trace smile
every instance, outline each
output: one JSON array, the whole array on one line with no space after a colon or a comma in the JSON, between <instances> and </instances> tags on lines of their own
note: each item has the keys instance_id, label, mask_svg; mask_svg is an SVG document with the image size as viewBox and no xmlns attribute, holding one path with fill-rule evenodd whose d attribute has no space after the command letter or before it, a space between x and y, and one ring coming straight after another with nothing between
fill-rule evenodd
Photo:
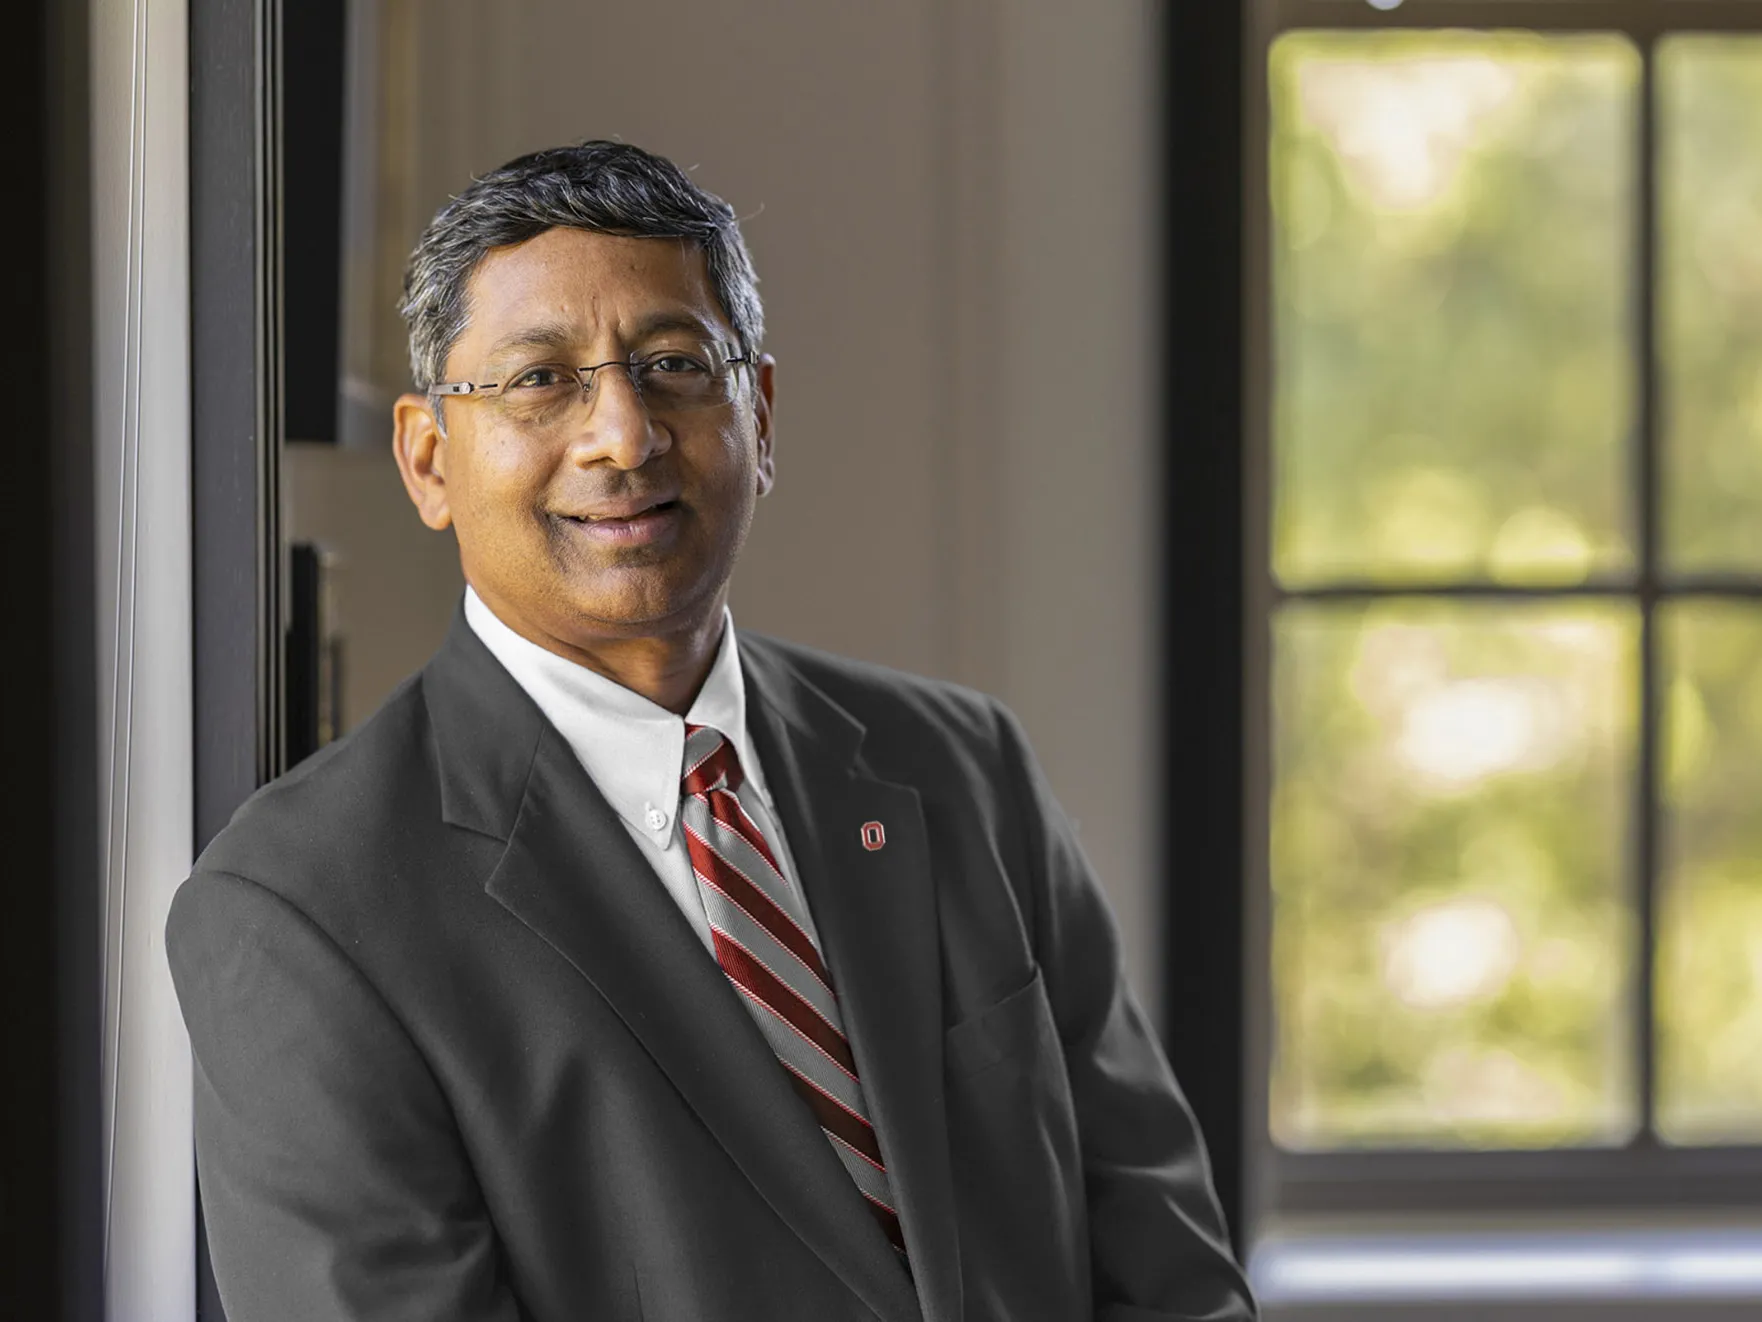
<instances>
[{"instance_id":1,"label":"smile","mask_svg":"<svg viewBox=\"0 0 1762 1322\"><path fill-rule=\"evenodd\" d=\"M682 508L677 500L669 500L625 513L611 511L586 515L561 515L559 520L576 533L599 545L621 547L648 545L667 539L675 533L682 519Z\"/></svg>"}]
</instances>

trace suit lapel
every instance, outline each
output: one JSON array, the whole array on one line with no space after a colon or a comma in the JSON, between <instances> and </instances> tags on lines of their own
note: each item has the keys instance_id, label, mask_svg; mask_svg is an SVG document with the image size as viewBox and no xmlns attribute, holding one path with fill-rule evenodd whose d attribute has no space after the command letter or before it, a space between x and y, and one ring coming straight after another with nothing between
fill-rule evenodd
<instances>
[{"instance_id":1,"label":"suit lapel","mask_svg":"<svg viewBox=\"0 0 1762 1322\"><path fill-rule=\"evenodd\" d=\"M568 747L460 618L425 678L441 747L443 809L449 822L506 839L506 849L485 883L486 892L565 958L617 1013L771 1207L885 1322L909 1322L918 1316L910 1286L848 1177L788 1083L775 1056L640 851Z\"/></svg>"},{"instance_id":2,"label":"suit lapel","mask_svg":"<svg viewBox=\"0 0 1762 1322\"><path fill-rule=\"evenodd\" d=\"M742 658L751 696L748 721L822 940L896 1197L926 1322L957 1322L963 1315L958 1243L943 1093L941 946L931 857L918 792L869 775L857 759L863 728L756 639L742 635Z\"/></svg>"}]
</instances>

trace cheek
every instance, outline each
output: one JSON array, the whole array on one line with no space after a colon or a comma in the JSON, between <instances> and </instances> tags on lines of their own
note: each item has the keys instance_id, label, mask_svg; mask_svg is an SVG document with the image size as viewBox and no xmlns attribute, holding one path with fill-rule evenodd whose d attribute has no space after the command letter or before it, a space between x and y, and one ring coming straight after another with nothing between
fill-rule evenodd
<instances>
[{"instance_id":1,"label":"cheek","mask_svg":"<svg viewBox=\"0 0 1762 1322\"><path fill-rule=\"evenodd\" d=\"M450 492L465 519L486 531L506 535L516 525L530 523L548 471L540 454L519 438L492 435L475 438L459 476L449 475L449 487L464 487Z\"/></svg>"},{"instance_id":2,"label":"cheek","mask_svg":"<svg viewBox=\"0 0 1762 1322\"><path fill-rule=\"evenodd\" d=\"M716 459L714 475L710 480L717 493L719 508L724 511L729 521L743 523L750 519L752 506L756 501L760 477L757 441L750 429L731 425L716 435Z\"/></svg>"}]
</instances>

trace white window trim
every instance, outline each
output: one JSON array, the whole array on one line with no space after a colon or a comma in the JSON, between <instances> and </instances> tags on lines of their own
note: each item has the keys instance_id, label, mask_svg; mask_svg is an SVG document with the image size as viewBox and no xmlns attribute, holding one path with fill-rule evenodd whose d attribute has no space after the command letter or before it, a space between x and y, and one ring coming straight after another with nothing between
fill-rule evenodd
<instances>
[{"instance_id":1,"label":"white window trim","mask_svg":"<svg viewBox=\"0 0 1762 1322\"><path fill-rule=\"evenodd\" d=\"M105 1317L121 1322L187 1322L195 1313L195 1231L190 1054L163 952L163 929L170 898L191 865L193 823L189 471L188 36L186 0L90 0L91 78L96 548L100 792L104 823L103 1170Z\"/></svg>"},{"instance_id":2,"label":"white window trim","mask_svg":"<svg viewBox=\"0 0 1762 1322\"><path fill-rule=\"evenodd\" d=\"M1259 1300L1270 1309L1351 1303L1426 1304L1453 1302L1532 1307L1550 1302L1584 1304L1613 1300L1664 1300L1677 1301L1700 1301L1725 1304L1762 1301L1762 1227L1664 1228L1517 1230L1423 1234L1270 1236L1256 1247L1249 1266Z\"/></svg>"}]
</instances>

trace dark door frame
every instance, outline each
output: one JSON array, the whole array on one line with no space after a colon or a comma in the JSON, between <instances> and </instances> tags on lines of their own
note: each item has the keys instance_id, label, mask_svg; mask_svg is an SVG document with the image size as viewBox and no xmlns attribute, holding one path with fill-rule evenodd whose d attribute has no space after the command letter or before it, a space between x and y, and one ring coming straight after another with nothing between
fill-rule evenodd
<instances>
[{"instance_id":1,"label":"dark door frame","mask_svg":"<svg viewBox=\"0 0 1762 1322\"><path fill-rule=\"evenodd\" d=\"M1157 827L1165 844L1164 1025L1169 1054L1208 1142L1216 1186L1240 1256L1245 1247L1247 1022L1245 996L1244 689L1243 126L1245 19L1242 0L1202 0L1163 5L1164 189L1164 381L1163 620L1163 816Z\"/></svg>"},{"instance_id":2,"label":"dark door frame","mask_svg":"<svg viewBox=\"0 0 1762 1322\"><path fill-rule=\"evenodd\" d=\"M192 533L195 705L195 846L204 848L244 798L282 769L279 466L282 424L279 0L190 0L190 180L192 364Z\"/></svg>"},{"instance_id":3,"label":"dark door frame","mask_svg":"<svg viewBox=\"0 0 1762 1322\"><path fill-rule=\"evenodd\" d=\"M189 0L192 380L192 556L194 707L194 846L199 854L249 795L284 768L279 462L282 442L281 0ZM204 1322L224 1322L211 1271L198 1198L198 1317Z\"/></svg>"}]
</instances>

